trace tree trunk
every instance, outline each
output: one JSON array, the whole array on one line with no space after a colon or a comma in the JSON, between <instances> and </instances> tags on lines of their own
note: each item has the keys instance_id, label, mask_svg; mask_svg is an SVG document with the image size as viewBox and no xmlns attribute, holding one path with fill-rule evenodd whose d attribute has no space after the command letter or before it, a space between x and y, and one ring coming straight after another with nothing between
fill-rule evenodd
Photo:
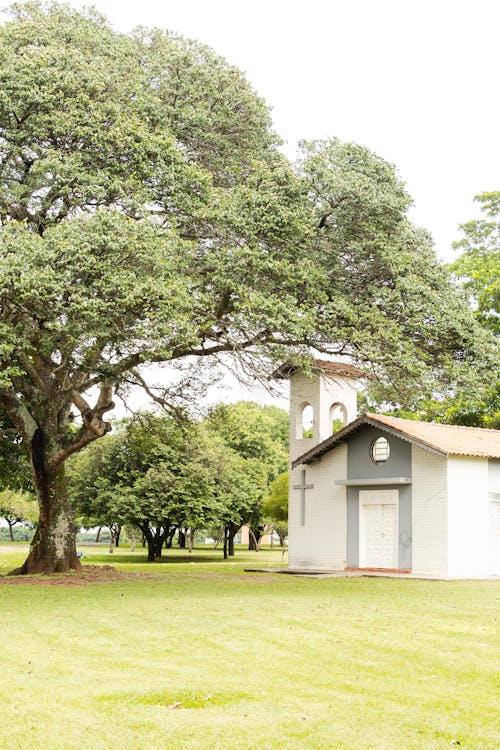
<instances>
[{"instance_id":1,"label":"tree trunk","mask_svg":"<svg viewBox=\"0 0 500 750\"><path fill-rule=\"evenodd\" d=\"M254 551L259 551L265 527L261 525L253 526L249 525L249 542L248 546L249 550Z\"/></svg>"},{"instance_id":2,"label":"tree trunk","mask_svg":"<svg viewBox=\"0 0 500 750\"><path fill-rule=\"evenodd\" d=\"M186 548L186 535L184 530L183 529L179 529L178 534L178 538L179 548L184 549Z\"/></svg>"},{"instance_id":3,"label":"tree trunk","mask_svg":"<svg viewBox=\"0 0 500 750\"><path fill-rule=\"evenodd\" d=\"M130 551L134 553L136 546L136 532L135 527L131 525L126 527L127 533L129 537L130 547Z\"/></svg>"},{"instance_id":4,"label":"tree trunk","mask_svg":"<svg viewBox=\"0 0 500 750\"><path fill-rule=\"evenodd\" d=\"M46 574L67 572L71 570L80 571L82 566L77 555L76 544L76 530L67 491L67 483L63 465L53 472L46 471L44 455L44 436L42 430L36 429L31 446L31 457L35 486L39 504L39 519L27 559L21 567L15 570L10 574Z\"/></svg>"},{"instance_id":5,"label":"tree trunk","mask_svg":"<svg viewBox=\"0 0 500 750\"><path fill-rule=\"evenodd\" d=\"M224 529L224 548L223 553L224 555L224 559L226 559L230 556L234 556L234 539L239 528L235 523L229 522Z\"/></svg>"},{"instance_id":6,"label":"tree trunk","mask_svg":"<svg viewBox=\"0 0 500 750\"><path fill-rule=\"evenodd\" d=\"M12 542L14 541L13 530L13 528L14 524L8 521L9 530L10 540Z\"/></svg>"},{"instance_id":7,"label":"tree trunk","mask_svg":"<svg viewBox=\"0 0 500 750\"><path fill-rule=\"evenodd\" d=\"M237 532L238 531L233 531L232 526L231 524L229 531L228 546L228 555L233 557L235 553L234 548L234 538Z\"/></svg>"},{"instance_id":8,"label":"tree trunk","mask_svg":"<svg viewBox=\"0 0 500 750\"><path fill-rule=\"evenodd\" d=\"M157 560L161 559L162 553L163 544L165 540L165 532L161 532L158 530L154 539L154 548L155 552L154 555L154 559ZM170 545L171 547L171 542Z\"/></svg>"},{"instance_id":9,"label":"tree trunk","mask_svg":"<svg viewBox=\"0 0 500 750\"><path fill-rule=\"evenodd\" d=\"M148 536L147 540L148 552L148 562L154 562L155 560L155 541L154 537L149 538Z\"/></svg>"},{"instance_id":10,"label":"tree trunk","mask_svg":"<svg viewBox=\"0 0 500 750\"><path fill-rule=\"evenodd\" d=\"M147 544L148 554L147 558L148 562L154 562L155 558L155 536L147 526L146 526L141 528L141 530L143 537L143 546Z\"/></svg>"},{"instance_id":11,"label":"tree trunk","mask_svg":"<svg viewBox=\"0 0 500 750\"><path fill-rule=\"evenodd\" d=\"M192 526L189 530L188 537L188 547L189 553L192 553L194 545L195 531L195 530Z\"/></svg>"},{"instance_id":12,"label":"tree trunk","mask_svg":"<svg viewBox=\"0 0 500 750\"><path fill-rule=\"evenodd\" d=\"M178 527L174 526L170 529L168 529L169 526L168 521L166 525L167 531L162 535L162 539L166 537L165 546L168 550L172 548L173 539L175 535L177 528Z\"/></svg>"},{"instance_id":13,"label":"tree trunk","mask_svg":"<svg viewBox=\"0 0 500 750\"><path fill-rule=\"evenodd\" d=\"M116 527L115 538L115 547L118 548L119 546L120 537L121 533L121 525L117 525Z\"/></svg>"},{"instance_id":14,"label":"tree trunk","mask_svg":"<svg viewBox=\"0 0 500 750\"><path fill-rule=\"evenodd\" d=\"M99 541L100 536L102 528L102 526L101 525L98 529L95 541L96 545Z\"/></svg>"}]
</instances>

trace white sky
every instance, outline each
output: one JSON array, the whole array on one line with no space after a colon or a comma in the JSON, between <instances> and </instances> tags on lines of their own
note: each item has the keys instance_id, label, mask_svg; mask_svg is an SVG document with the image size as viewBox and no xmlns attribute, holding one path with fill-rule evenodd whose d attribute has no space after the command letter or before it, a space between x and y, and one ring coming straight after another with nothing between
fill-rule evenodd
<instances>
[{"instance_id":1,"label":"white sky","mask_svg":"<svg viewBox=\"0 0 500 750\"><path fill-rule=\"evenodd\" d=\"M140 24L170 29L208 44L247 74L248 80L273 109L275 128L287 142L287 155L295 156L297 140L333 136L363 144L394 164L415 202L412 219L432 232L440 258L452 260L451 241L459 238L458 225L478 215L472 197L479 192L500 189L498 65L499 61L500 5L499 0L304 0L255 0L243 3L233 0L178 0L174 2L115 0L96 0L95 5L122 31Z\"/></svg>"}]
</instances>

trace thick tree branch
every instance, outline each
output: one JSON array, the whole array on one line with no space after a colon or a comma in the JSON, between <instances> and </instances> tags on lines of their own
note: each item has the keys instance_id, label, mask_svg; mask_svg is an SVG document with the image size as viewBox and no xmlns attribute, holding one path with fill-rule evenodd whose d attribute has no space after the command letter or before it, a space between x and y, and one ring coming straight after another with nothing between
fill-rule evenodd
<instances>
[{"instance_id":1,"label":"thick tree branch","mask_svg":"<svg viewBox=\"0 0 500 750\"><path fill-rule=\"evenodd\" d=\"M71 455L105 434L111 430L111 424L101 421L102 430L98 431L85 425L82 427L69 444L59 449L51 459L47 463L49 470L56 471L67 459Z\"/></svg>"},{"instance_id":2,"label":"thick tree branch","mask_svg":"<svg viewBox=\"0 0 500 750\"><path fill-rule=\"evenodd\" d=\"M94 410L95 414L101 417L105 413L113 409L115 405L112 400L114 381L108 378L102 382L99 396Z\"/></svg>"},{"instance_id":3,"label":"thick tree branch","mask_svg":"<svg viewBox=\"0 0 500 750\"><path fill-rule=\"evenodd\" d=\"M25 404L18 399L15 394L7 390L2 390L0 393L0 405L5 409L22 438L27 443L31 442L34 434L38 427L36 421L34 420Z\"/></svg>"}]
</instances>

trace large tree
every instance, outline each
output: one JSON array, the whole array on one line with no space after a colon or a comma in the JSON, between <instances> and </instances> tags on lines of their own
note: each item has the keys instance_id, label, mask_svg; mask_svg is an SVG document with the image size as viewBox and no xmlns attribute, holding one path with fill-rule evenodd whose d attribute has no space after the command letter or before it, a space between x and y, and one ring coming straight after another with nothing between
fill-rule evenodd
<instances>
[{"instance_id":1,"label":"large tree","mask_svg":"<svg viewBox=\"0 0 500 750\"><path fill-rule=\"evenodd\" d=\"M144 368L152 363L190 364L203 357L205 370L226 352L239 357L244 370L264 377L285 353L307 354L313 348L369 364L382 384L396 389L402 401L418 387L429 389L458 376L467 362L483 355L485 343L430 247L429 237L410 225L405 215L410 202L392 167L363 148L335 141L307 144L295 171L280 154L267 109L241 74L204 46L155 29L117 34L95 10L80 12L62 5L31 3L12 6L12 20L0 28L0 401L21 436L31 462L41 517L22 573L79 570L72 513L63 468L68 457L108 432L114 392L134 383L147 387ZM173 385L161 398L176 409L177 388Z\"/></svg>"}]
</instances>

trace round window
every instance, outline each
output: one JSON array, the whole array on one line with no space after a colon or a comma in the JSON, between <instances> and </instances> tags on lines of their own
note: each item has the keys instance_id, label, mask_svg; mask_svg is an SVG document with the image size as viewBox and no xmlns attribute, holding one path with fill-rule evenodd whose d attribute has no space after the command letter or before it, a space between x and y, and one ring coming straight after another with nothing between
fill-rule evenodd
<instances>
[{"instance_id":1,"label":"round window","mask_svg":"<svg viewBox=\"0 0 500 750\"><path fill-rule=\"evenodd\" d=\"M371 459L374 463L379 464L384 462L388 460L390 453L390 447L388 441L384 437L380 437L373 442L370 449L370 455Z\"/></svg>"}]
</instances>

